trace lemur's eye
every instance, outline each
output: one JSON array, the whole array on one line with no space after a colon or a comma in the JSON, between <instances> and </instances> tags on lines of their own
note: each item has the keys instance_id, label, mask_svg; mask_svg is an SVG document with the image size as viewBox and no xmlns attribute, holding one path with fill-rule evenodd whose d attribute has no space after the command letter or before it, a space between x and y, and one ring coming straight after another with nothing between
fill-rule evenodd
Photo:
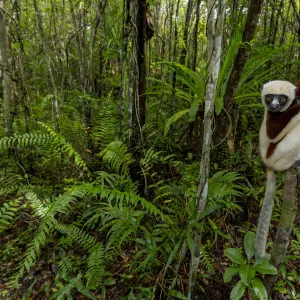
<instances>
[{"instance_id":1,"label":"lemur's eye","mask_svg":"<svg viewBox=\"0 0 300 300\"><path fill-rule=\"evenodd\" d=\"M280 97L280 102L283 103L287 101L286 97Z\"/></svg>"},{"instance_id":2,"label":"lemur's eye","mask_svg":"<svg viewBox=\"0 0 300 300\"><path fill-rule=\"evenodd\" d=\"M266 96L265 99L266 102L269 103L272 101L272 97L270 96Z\"/></svg>"}]
</instances>

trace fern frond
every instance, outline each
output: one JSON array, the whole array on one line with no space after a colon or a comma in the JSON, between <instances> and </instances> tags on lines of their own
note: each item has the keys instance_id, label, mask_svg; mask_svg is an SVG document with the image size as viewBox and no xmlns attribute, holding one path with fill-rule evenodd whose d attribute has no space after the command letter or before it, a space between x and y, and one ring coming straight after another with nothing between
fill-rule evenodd
<instances>
[{"instance_id":1,"label":"fern frond","mask_svg":"<svg viewBox=\"0 0 300 300\"><path fill-rule=\"evenodd\" d=\"M203 264L208 272L211 274L215 274L216 269L215 268L215 262L213 259L211 254L207 249L208 246L206 245L202 245L200 251L200 259Z\"/></svg>"},{"instance_id":2,"label":"fern frond","mask_svg":"<svg viewBox=\"0 0 300 300\"><path fill-rule=\"evenodd\" d=\"M103 161L109 165L116 173L124 174L128 174L128 166L134 161L130 153L127 152L127 146L120 141L115 141L111 143L104 149L104 150L99 153L99 156L102 157Z\"/></svg>"},{"instance_id":3,"label":"fern frond","mask_svg":"<svg viewBox=\"0 0 300 300\"><path fill-rule=\"evenodd\" d=\"M83 230L73 225L63 224L57 223L55 226L56 230L57 230L63 234L68 236L70 238L81 247L86 250L88 250L92 248L97 242L97 240L93 237Z\"/></svg>"},{"instance_id":4,"label":"fern frond","mask_svg":"<svg viewBox=\"0 0 300 300\"><path fill-rule=\"evenodd\" d=\"M49 135L40 133L25 133L25 134L9 137L4 137L0 139L0 149L7 149L13 147L19 146L20 147L26 147L36 145L43 145L47 144L50 140L51 138Z\"/></svg>"},{"instance_id":5,"label":"fern frond","mask_svg":"<svg viewBox=\"0 0 300 300\"><path fill-rule=\"evenodd\" d=\"M46 129L51 137L52 137L53 141L52 143L57 147L59 147L61 151L69 156L74 158L74 161L76 165L77 166L84 171L90 176L90 173L86 164L83 160L80 155L73 147L70 143L68 143L64 137L54 131L53 129L46 125L41 122L38 122L42 127Z\"/></svg>"},{"instance_id":6,"label":"fern frond","mask_svg":"<svg viewBox=\"0 0 300 300\"><path fill-rule=\"evenodd\" d=\"M20 204L21 198L19 198L6 203L5 202L1 208L0 206L0 234L9 227L10 227L13 222L13 221L15 218L16 213L20 206Z\"/></svg>"},{"instance_id":7,"label":"fern frond","mask_svg":"<svg viewBox=\"0 0 300 300\"><path fill-rule=\"evenodd\" d=\"M86 274L85 276L87 280L87 288L95 289L102 285L103 279L103 277L106 276L105 267L105 250L102 244L98 243L92 248L91 248L89 256L87 260L87 265L88 269Z\"/></svg>"}]
</instances>

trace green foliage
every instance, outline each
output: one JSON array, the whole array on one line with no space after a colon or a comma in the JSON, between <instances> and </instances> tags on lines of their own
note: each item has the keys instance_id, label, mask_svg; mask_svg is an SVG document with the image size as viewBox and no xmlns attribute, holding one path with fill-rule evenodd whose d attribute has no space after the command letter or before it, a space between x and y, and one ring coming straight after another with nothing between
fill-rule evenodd
<instances>
[{"instance_id":1,"label":"green foliage","mask_svg":"<svg viewBox=\"0 0 300 300\"><path fill-rule=\"evenodd\" d=\"M247 289L250 289L253 295L259 299L267 299L267 292L262 282L259 278L255 277L257 272L263 274L270 274L274 275L278 273L275 267L269 263L269 257L265 257L264 259L258 259L253 262L253 264L251 260L255 252L255 234L252 232L246 232L244 239L244 247L246 254L247 260L243 257L241 249L229 248L225 249L224 254L231 260L233 264L228 268L226 270L224 274L224 282L226 283L231 281L234 275L239 275L241 279L236 283L231 292L230 299L241 299Z\"/></svg>"},{"instance_id":2,"label":"green foliage","mask_svg":"<svg viewBox=\"0 0 300 300\"><path fill-rule=\"evenodd\" d=\"M19 198L6 203L5 202L1 208L0 206L0 234L2 234L4 230L5 230L11 226L12 226L14 220L16 216L15 216L20 206L21 198Z\"/></svg>"},{"instance_id":3,"label":"green foliage","mask_svg":"<svg viewBox=\"0 0 300 300\"><path fill-rule=\"evenodd\" d=\"M132 158L131 153L127 152L127 146L120 141L116 141L111 143L104 149L104 150L100 152L99 156L102 157L103 161L108 165L112 168L111 169L117 173L128 175L128 166L134 161Z\"/></svg>"}]
</instances>

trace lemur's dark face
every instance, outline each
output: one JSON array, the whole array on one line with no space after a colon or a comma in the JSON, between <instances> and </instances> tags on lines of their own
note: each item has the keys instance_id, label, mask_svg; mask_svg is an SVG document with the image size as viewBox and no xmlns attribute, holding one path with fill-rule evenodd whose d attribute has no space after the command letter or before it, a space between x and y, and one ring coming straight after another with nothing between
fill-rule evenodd
<instances>
[{"instance_id":1,"label":"lemur's dark face","mask_svg":"<svg viewBox=\"0 0 300 300\"><path fill-rule=\"evenodd\" d=\"M268 94L264 96L264 100L267 107L268 111L273 112L278 112L283 111L283 109L286 105L288 102L289 98L287 95L279 94L280 95L274 94Z\"/></svg>"}]
</instances>

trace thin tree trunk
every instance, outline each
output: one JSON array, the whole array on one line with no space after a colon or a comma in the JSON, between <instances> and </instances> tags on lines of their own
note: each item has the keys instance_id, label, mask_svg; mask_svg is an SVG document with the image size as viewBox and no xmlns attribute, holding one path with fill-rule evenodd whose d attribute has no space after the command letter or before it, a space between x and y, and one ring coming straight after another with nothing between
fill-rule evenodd
<instances>
[{"instance_id":1,"label":"thin tree trunk","mask_svg":"<svg viewBox=\"0 0 300 300\"><path fill-rule=\"evenodd\" d=\"M6 5L5 0L1 0L0 3L0 66L2 70L2 75L3 97L3 104L4 120L6 132L9 137L13 134L12 122L13 124L13 116L12 111L13 113L12 95L11 90L12 92L12 83L10 69L11 71L8 49L8 37L6 27L6 18L5 11Z\"/></svg>"},{"instance_id":2,"label":"thin tree trunk","mask_svg":"<svg viewBox=\"0 0 300 300\"><path fill-rule=\"evenodd\" d=\"M58 94L55 82L52 68L51 64L51 60L49 54L47 53L47 49L46 45L45 40L42 23L42 15L39 9L38 5L37 0L33 0L36 17L37 19L38 29L41 39L43 51L45 51L46 60L50 77L51 82L53 89L53 101L54 121L57 133L58 132L60 132L59 117L58 96Z\"/></svg>"},{"instance_id":3,"label":"thin tree trunk","mask_svg":"<svg viewBox=\"0 0 300 300\"><path fill-rule=\"evenodd\" d=\"M174 38L173 51L173 60L175 63L177 55L177 51L178 45L177 46L178 40L178 17L180 4L180 0L177 1L175 20ZM172 76L172 98L171 115L173 115L175 106L176 104L176 71L173 71Z\"/></svg>"},{"instance_id":4,"label":"thin tree trunk","mask_svg":"<svg viewBox=\"0 0 300 300\"><path fill-rule=\"evenodd\" d=\"M136 17L134 21L134 30L136 30L136 40L134 52L135 54L134 60L135 58L136 80L135 79L136 85L134 96L134 100L133 104L134 106L133 113L134 111L133 120L134 121L133 128L133 135L132 137L133 145L137 145L140 141L143 145L142 128L145 124L146 110L146 55L145 49L146 35L146 16L147 4L146 0L140 0L135 2L136 6L132 6L137 8Z\"/></svg>"},{"instance_id":5,"label":"thin tree trunk","mask_svg":"<svg viewBox=\"0 0 300 300\"><path fill-rule=\"evenodd\" d=\"M297 189L299 181L299 175L295 174L295 171L288 170L286 173L286 176L284 184L284 192L281 213L279 223L278 222L276 237L273 245L270 262L272 263L275 268L279 269L284 260L289 243L291 235L296 214L297 204ZM269 295L271 291L272 286L277 282L278 275L267 275L264 280L264 284Z\"/></svg>"},{"instance_id":6,"label":"thin tree trunk","mask_svg":"<svg viewBox=\"0 0 300 300\"><path fill-rule=\"evenodd\" d=\"M183 44L180 56L179 62L184 65L185 63L186 58L187 54L187 48L188 36L190 24L192 10L193 4L193 0L188 0L187 8L186 13L184 29L183 38Z\"/></svg>"},{"instance_id":7,"label":"thin tree trunk","mask_svg":"<svg viewBox=\"0 0 300 300\"><path fill-rule=\"evenodd\" d=\"M234 137L232 127L232 125L228 119L227 116L233 117L234 103L234 99L240 78L242 74L245 65L250 53L246 47L240 47L237 53L231 73L228 82L224 98L224 108L227 113L222 113L219 117L217 121L216 132L216 139L215 141L217 145L224 137L224 133L228 135L227 138L227 142L228 148L230 152L235 152ZM249 43L253 39L254 35L257 25L262 6L263 0L250 0L247 18L243 34L242 43ZM233 120L234 125L235 120Z\"/></svg>"},{"instance_id":8,"label":"thin tree trunk","mask_svg":"<svg viewBox=\"0 0 300 300\"><path fill-rule=\"evenodd\" d=\"M194 26L193 35L193 57L191 69L194 71L196 70L197 60L198 41L198 28L200 17L200 8L201 0L197 0L196 7L196 18Z\"/></svg>"},{"instance_id":9,"label":"thin tree trunk","mask_svg":"<svg viewBox=\"0 0 300 300\"><path fill-rule=\"evenodd\" d=\"M124 130L125 120L125 105L126 91L127 59L127 53L128 43L130 28L130 0L124 0L123 3L123 40L122 45L121 62L122 66L121 77L121 89L120 94L121 98L120 111L120 136L122 136Z\"/></svg>"},{"instance_id":10,"label":"thin tree trunk","mask_svg":"<svg viewBox=\"0 0 300 300\"><path fill-rule=\"evenodd\" d=\"M285 41L286 28L288 23L288 18L283 16L282 19L283 27L282 25L282 30L281 34L280 43L279 45L282 45ZM291 2L290 1L288 5L287 16L289 16L291 6Z\"/></svg>"},{"instance_id":11,"label":"thin tree trunk","mask_svg":"<svg viewBox=\"0 0 300 300\"><path fill-rule=\"evenodd\" d=\"M200 178L198 186L196 200L196 218L198 218L204 210L206 205L208 189L208 181L210 169L210 152L212 140L212 127L214 115L214 108L216 88L220 66L222 36L225 14L225 0L218 0L218 7L217 20L215 25L215 8L216 4L215 0L207 0L207 13L208 17L207 26L208 52L208 64L207 73L206 94L204 120L204 126L202 152L200 166L200 172L199 176ZM192 299L192 292L195 285L196 279L200 258L200 251L202 232L195 231L193 236L194 240L194 246L191 257L189 276L189 284L188 295L189 299Z\"/></svg>"}]
</instances>

